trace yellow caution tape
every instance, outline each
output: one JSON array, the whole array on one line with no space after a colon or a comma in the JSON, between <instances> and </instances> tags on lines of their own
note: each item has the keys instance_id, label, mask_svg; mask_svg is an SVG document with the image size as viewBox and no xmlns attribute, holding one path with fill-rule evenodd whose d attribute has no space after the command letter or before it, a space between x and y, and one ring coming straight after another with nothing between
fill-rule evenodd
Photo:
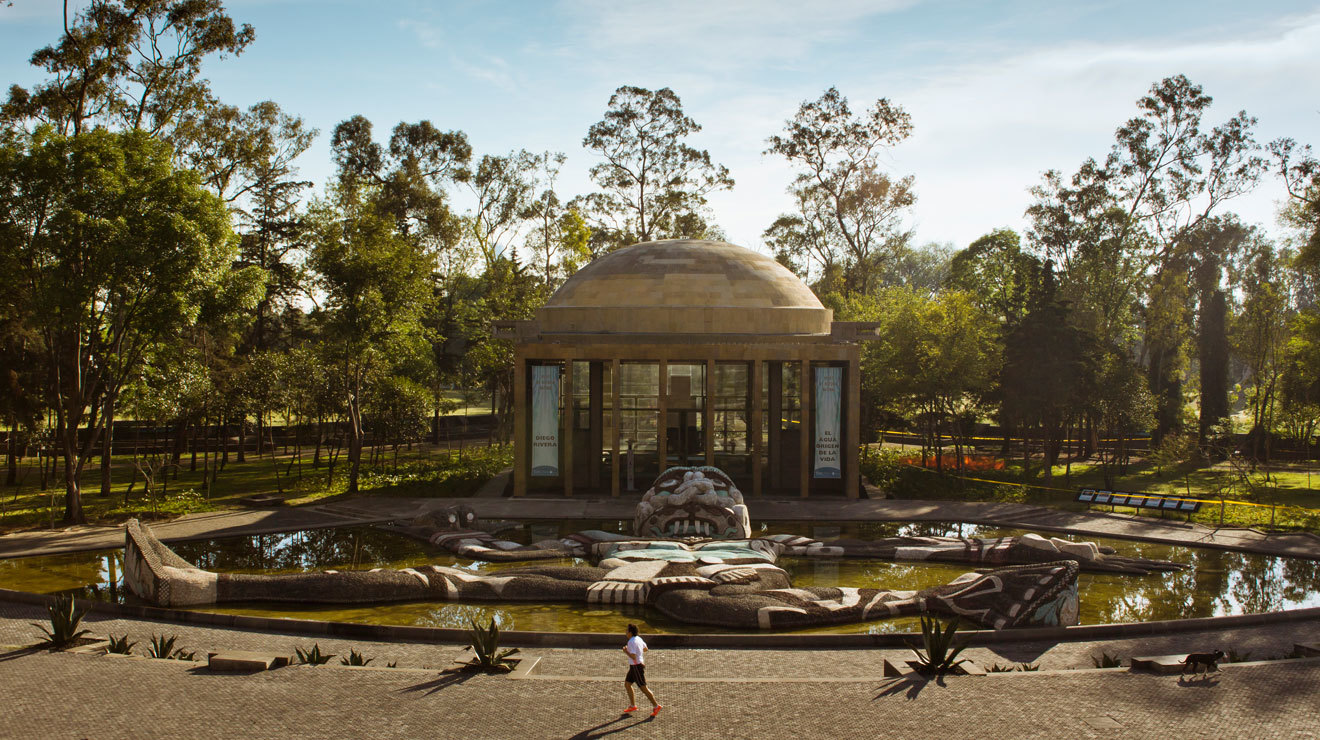
<instances>
[{"instance_id":1,"label":"yellow caution tape","mask_svg":"<svg viewBox=\"0 0 1320 740\"><path fill-rule=\"evenodd\" d=\"M958 439L978 441L993 441L998 442L1003 441L1003 437L959 437L947 435L942 435L942 439L947 439L951 441ZM881 430L877 433L884 435L891 435L915 437L921 438L927 436L920 433L892 430ZM1121 438L1123 441L1149 441L1150 437L1129 437ZM1097 441L1104 442L1114 442L1119 441L1119 438L1104 438ZM1011 437L1009 441L1020 441L1024 438Z\"/></svg>"}]
</instances>

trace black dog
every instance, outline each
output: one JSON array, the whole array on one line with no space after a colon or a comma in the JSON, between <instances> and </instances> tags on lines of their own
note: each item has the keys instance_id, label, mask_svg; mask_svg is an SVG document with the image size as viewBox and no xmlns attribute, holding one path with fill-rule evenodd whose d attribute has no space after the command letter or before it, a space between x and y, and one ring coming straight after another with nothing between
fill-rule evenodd
<instances>
[{"instance_id":1,"label":"black dog","mask_svg":"<svg viewBox=\"0 0 1320 740\"><path fill-rule=\"evenodd\" d=\"M1225 655L1222 650L1217 650L1211 653L1190 653L1183 662L1183 673L1186 673L1189 667L1194 674L1198 666L1204 666L1205 673L1213 670L1218 672L1217 662L1225 657Z\"/></svg>"}]
</instances>

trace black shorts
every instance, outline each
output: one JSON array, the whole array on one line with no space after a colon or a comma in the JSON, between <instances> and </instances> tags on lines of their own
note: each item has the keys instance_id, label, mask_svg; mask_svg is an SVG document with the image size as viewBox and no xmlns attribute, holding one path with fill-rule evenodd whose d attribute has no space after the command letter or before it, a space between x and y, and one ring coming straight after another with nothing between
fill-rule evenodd
<instances>
[{"instance_id":1,"label":"black shorts","mask_svg":"<svg viewBox=\"0 0 1320 740\"><path fill-rule=\"evenodd\" d=\"M634 683L644 688L647 684L645 676L645 664L637 664L629 666L625 683Z\"/></svg>"}]
</instances>

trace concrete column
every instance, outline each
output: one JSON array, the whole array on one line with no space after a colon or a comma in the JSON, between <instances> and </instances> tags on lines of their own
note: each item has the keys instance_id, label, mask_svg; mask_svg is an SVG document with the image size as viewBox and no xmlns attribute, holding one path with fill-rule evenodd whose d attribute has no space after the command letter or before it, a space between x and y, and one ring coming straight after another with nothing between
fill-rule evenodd
<instances>
[{"instance_id":1,"label":"concrete column","mask_svg":"<svg viewBox=\"0 0 1320 740\"><path fill-rule=\"evenodd\" d=\"M801 419L799 427L800 431L800 496L804 498L808 497L812 470L812 442L811 436L813 406L814 380L811 376L811 365L809 359L805 358L800 361L801 373Z\"/></svg>"},{"instance_id":2,"label":"concrete column","mask_svg":"<svg viewBox=\"0 0 1320 740\"><path fill-rule=\"evenodd\" d=\"M667 466L667 415L668 385L667 360L658 360L658 401L657 448L659 467L659 471L663 472Z\"/></svg>"},{"instance_id":3,"label":"concrete column","mask_svg":"<svg viewBox=\"0 0 1320 740\"><path fill-rule=\"evenodd\" d=\"M752 362L748 397L751 405L749 419L748 441L750 462L752 466L752 495L762 496L762 439L761 430L763 422L762 405L762 383L763 361L758 359Z\"/></svg>"},{"instance_id":4,"label":"concrete column","mask_svg":"<svg viewBox=\"0 0 1320 740\"><path fill-rule=\"evenodd\" d=\"M514 392L514 451L515 455L514 466L514 496L521 497L526 495L529 470L529 453L531 440L528 431L528 419L526 359L515 352L513 388Z\"/></svg>"},{"instance_id":5,"label":"concrete column","mask_svg":"<svg viewBox=\"0 0 1320 740\"><path fill-rule=\"evenodd\" d=\"M715 385L714 380L715 363L714 359L707 359L705 366L704 403L704 427L703 431L704 443L705 465L714 467L714 436L713 432L714 416L714 403L713 398Z\"/></svg>"},{"instance_id":6,"label":"concrete column","mask_svg":"<svg viewBox=\"0 0 1320 740\"><path fill-rule=\"evenodd\" d=\"M611 469L611 495L616 498L620 496L620 468L623 463L623 456L621 448L621 420L620 397L621 371L620 362L618 358L611 360L612 386L612 407L613 431L611 443L612 462Z\"/></svg>"},{"instance_id":7,"label":"concrete column","mask_svg":"<svg viewBox=\"0 0 1320 740\"><path fill-rule=\"evenodd\" d=\"M782 433L783 363L779 361L769 363L768 410L769 417L768 432L768 445L770 476L770 489L778 489L782 487L782 459L784 451L782 447Z\"/></svg>"},{"instance_id":8,"label":"concrete column","mask_svg":"<svg viewBox=\"0 0 1320 740\"><path fill-rule=\"evenodd\" d=\"M603 444L603 372L602 363L594 361L589 364L589 421L590 425L589 438L589 490L598 490L601 486L600 473Z\"/></svg>"},{"instance_id":9,"label":"concrete column","mask_svg":"<svg viewBox=\"0 0 1320 740\"><path fill-rule=\"evenodd\" d=\"M846 472L844 478L848 498L858 498L859 491L860 402L859 351L855 349L850 354L846 370L848 386L847 402L842 405L846 418L847 429L845 437L844 461Z\"/></svg>"},{"instance_id":10,"label":"concrete column","mask_svg":"<svg viewBox=\"0 0 1320 740\"><path fill-rule=\"evenodd\" d=\"M561 472L564 484L564 496L569 497L573 496L574 478L573 459L574 455L573 444L574 421L573 398L573 360L565 360L563 364L563 375L561 403L564 411L561 421L562 430L561 451L563 462Z\"/></svg>"}]
</instances>

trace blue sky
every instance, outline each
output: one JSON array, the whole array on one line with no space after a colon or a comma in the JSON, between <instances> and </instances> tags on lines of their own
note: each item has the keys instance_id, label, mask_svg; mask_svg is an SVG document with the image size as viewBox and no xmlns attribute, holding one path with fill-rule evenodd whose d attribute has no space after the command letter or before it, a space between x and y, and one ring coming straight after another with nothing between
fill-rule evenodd
<instances>
[{"instance_id":1,"label":"blue sky","mask_svg":"<svg viewBox=\"0 0 1320 740\"><path fill-rule=\"evenodd\" d=\"M1207 121L1213 125L1242 109L1259 118L1258 140L1287 136L1320 146L1320 4L1312 2L1151 1L1070 2L921 0L678 0L627 3L622 0L547 0L543 2L380 0L230 0L231 16L256 27L256 42L240 58L211 62L205 70L222 100L243 106L270 98L323 132L299 163L303 176L322 183L331 171L327 138L336 123L358 113L370 117L382 139L399 120L429 119L441 128L464 130L479 155L518 149L563 151L569 156L559 187L565 197L592 189L585 172L594 161L580 141L619 84L672 88L704 130L691 141L729 167L738 186L710 200L716 221L734 242L758 248L762 231L791 203L784 190L793 176L784 162L762 155L767 137L779 131L800 102L835 84L858 110L883 96L909 110L915 135L885 155L893 175L915 175L918 203L910 218L919 242L948 242L960 247L997 226L1021 229L1030 188L1047 168L1071 171L1087 156L1103 157L1119 124L1136 113L1134 102L1155 80L1183 72L1216 99ZM26 61L33 50L58 38L61 6L59 0L18 0L0 11L0 80L27 85L38 77ZM1274 220L1283 186L1273 178L1229 208L1282 236Z\"/></svg>"}]
</instances>

